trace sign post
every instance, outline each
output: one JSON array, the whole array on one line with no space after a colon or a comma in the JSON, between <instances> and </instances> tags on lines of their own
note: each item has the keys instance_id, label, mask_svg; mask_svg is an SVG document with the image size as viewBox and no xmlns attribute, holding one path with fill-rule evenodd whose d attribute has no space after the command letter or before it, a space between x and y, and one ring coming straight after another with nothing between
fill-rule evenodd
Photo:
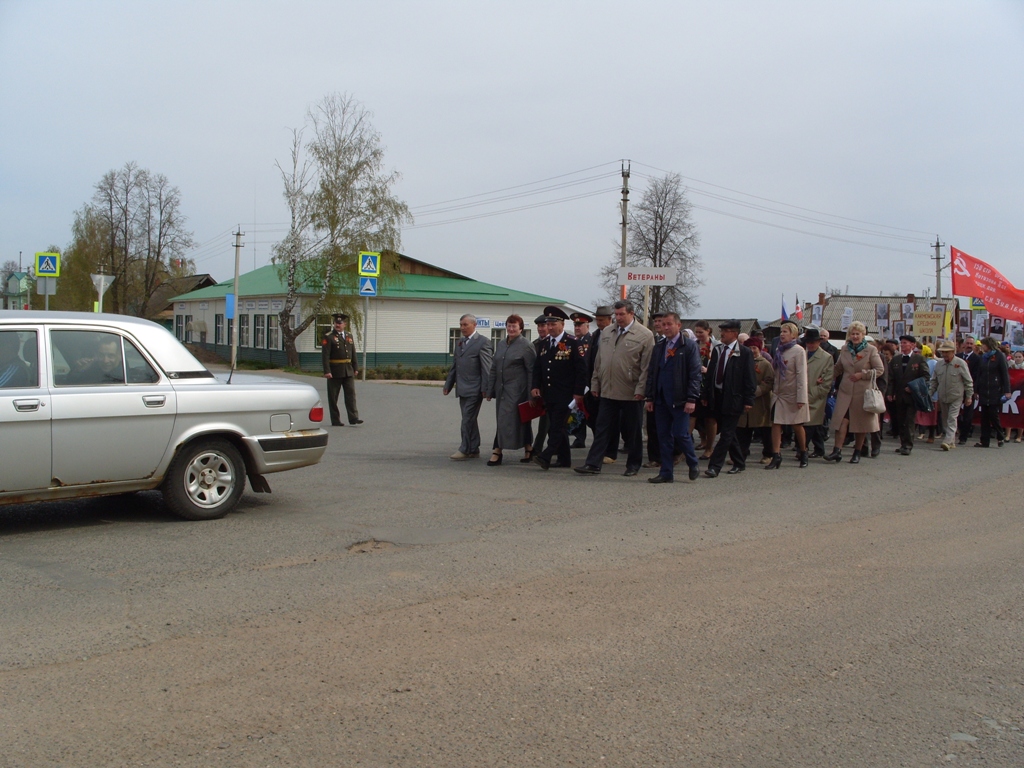
<instances>
[{"instance_id":1,"label":"sign post","mask_svg":"<svg viewBox=\"0 0 1024 768\"><path fill-rule=\"evenodd\" d=\"M114 275L96 274L91 274L91 278L94 286L98 292L99 296L99 301L94 304L94 312L102 312L104 292L111 286L115 279Z\"/></svg>"},{"instance_id":2,"label":"sign post","mask_svg":"<svg viewBox=\"0 0 1024 768\"><path fill-rule=\"evenodd\" d=\"M617 270L618 283L624 287L624 296L627 285L645 285L643 315L645 324L649 321L650 285L675 286L677 277L677 272L675 268L644 268L622 267Z\"/></svg>"},{"instance_id":3,"label":"sign post","mask_svg":"<svg viewBox=\"0 0 1024 768\"><path fill-rule=\"evenodd\" d=\"M367 329L369 318L369 297L377 295L377 284L380 271L380 252L360 252L359 257L359 295L365 297L365 304L362 337L363 356L362 375L362 380L366 381L367 353Z\"/></svg>"},{"instance_id":4,"label":"sign post","mask_svg":"<svg viewBox=\"0 0 1024 768\"><path fill-rule=\"evenodd\" d=\"M48 310L49 296L56 293L56 280L60 275L60 254L53 252L36 252L35 257L35 273L37 280L37 294L44 295L45 309Z\"/></svg>"}]
</instances>

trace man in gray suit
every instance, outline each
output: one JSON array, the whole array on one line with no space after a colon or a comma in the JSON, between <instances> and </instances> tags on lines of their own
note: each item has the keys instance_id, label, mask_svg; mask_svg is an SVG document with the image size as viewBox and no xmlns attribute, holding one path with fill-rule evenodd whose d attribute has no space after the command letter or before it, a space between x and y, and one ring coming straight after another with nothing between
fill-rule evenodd
<instances>
[{"instance_id":1,"label":"man in gray suit","mask_svg":"<svg viewBox=\"0 0 1024 768\"><path fill-rule=\"evenodd\" d=\"M480 449L480 434L478 424L478 414L483 400L486 396L486 389L492 361L492 348L490 339L476 333L476 316L466 313L460 319L461 338L457 343L454 351L453 362L443 389L443 395L447 396L453 387L457 390L461 411L461 443L458 451L450 456L453 461L479 457Z\"/></svg>"}]
</instances>

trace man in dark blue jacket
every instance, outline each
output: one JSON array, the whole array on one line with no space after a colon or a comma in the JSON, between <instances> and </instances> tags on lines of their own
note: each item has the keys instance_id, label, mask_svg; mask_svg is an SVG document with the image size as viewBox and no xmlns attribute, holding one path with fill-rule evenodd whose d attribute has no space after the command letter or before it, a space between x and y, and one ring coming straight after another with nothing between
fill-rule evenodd
<instances>
[{"instance_id":1,"label":"man in dark blue jacket","mask_svg":"<svg viewBox=\"0 0 1024 768\"><path fill-rule=\"evenodd\" d=\"M677 313L667 313L662 320L663 339L657 342L651 356L646 391L646 409L655 416L659 441L661 465L659 474L648 481L652 483L673 483L673 463L677 445L681 447L689 469L689 480L696 480L699 475L699 465L691 437L690 419L700 395L702 377L700 356L696 343L681 333L681 323Z\"/></svg>"}]
</instances>

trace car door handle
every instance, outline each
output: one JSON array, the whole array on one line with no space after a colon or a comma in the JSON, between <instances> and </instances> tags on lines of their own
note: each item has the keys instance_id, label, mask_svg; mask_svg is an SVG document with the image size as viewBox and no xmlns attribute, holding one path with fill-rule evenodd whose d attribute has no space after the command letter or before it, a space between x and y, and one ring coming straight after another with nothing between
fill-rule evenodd
<instances>
[{"instance_id":1,"label":"car door handle","mask_svg":"<svg viewBox=\"0 0 1024 768\"><path fill-rule=\"evenodd\" d=\"M14 400L13 403L17 412L31 412L38 411L40 407L40 400L36 399L24 399L20 400Z\"/></svg>"},{"instance_id":2,"label":"car door handle","mask_svg":"<svg viewBox=\"0 0 1024 768\"><path fill-rule=\"evenodd\" d=\"M166 395L151 395L149 396L143 396L143 401L146 407L153 408L162 407L166 401Z\"/></svg>"}]
</instances>

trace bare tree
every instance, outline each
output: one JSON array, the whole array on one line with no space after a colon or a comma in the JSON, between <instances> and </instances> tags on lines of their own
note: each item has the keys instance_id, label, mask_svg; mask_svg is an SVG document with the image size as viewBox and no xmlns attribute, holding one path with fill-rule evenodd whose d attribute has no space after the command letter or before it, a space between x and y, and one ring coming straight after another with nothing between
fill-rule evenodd
<instances>
[{"instance_id":1,"label":"bare tree","mask_svg":"<svg viewBox=\"0 0 1024 768\"><path fill-rule=\"evenodd\" d=\"M627 226L627 266L675 268L677 276L675 286L651 286L651 313L672 311L685 314L698 307L696 289L705 283L699 276L703 265L698 253L700 241L696 226L691 217L691 206L685 195L681 177L675 173L659 178L653 178L638 204L631 210ZM621 295L617 273L621 265L620 256L615 256L601 271L602 282L609 298L618 299ZM627 297L638 307L643 306L643 286L629 286Z\"/></svg>"},{"instance_id":2,"label":"bare tree","mask_svg":"<svg viewBox=\"0 0 1024 768\"><path fill-rule=\"evenodd\" d=\"M114 275L116 279L109 292L112 312L142 316L150 297L158 286L172 274L172 269L179 275L191 264L183 255L193 245L192 234L185 229L186 220L180 209L181 199L180 191L169 183L166 177L140 168L133 162L127 162L123 168L107 172L97 185L91 204L86 212L106 234L106 245L93 267ZM76 250L74 241L69 250Z\"/></svg>"},{"instance_id":3,"label":"bare tree","mask_svg":"<svg viewBox=\"0 0 1024 768\"><path fill-rule=\"evenodd\" d=\"M407 205L395 197L392 190L400 175L384 170L384 149L364 107L348 95L330 94L309 109L305 128L293 131L289 163L284 168L278 163L290 216L289 232L272 253L286 286L286 295L280 318L282 341L290 366L300 364L295 339L325 311L342 309L358 316L357 268L358 252L367 250L383 252L384 280L396 277L401 223L411 220ZM314 293L314 299L304 301L301 321L293 327L290 323L302 294ZM311 137L304 141L307 130Z\"/></svg>"}]
</instances>

